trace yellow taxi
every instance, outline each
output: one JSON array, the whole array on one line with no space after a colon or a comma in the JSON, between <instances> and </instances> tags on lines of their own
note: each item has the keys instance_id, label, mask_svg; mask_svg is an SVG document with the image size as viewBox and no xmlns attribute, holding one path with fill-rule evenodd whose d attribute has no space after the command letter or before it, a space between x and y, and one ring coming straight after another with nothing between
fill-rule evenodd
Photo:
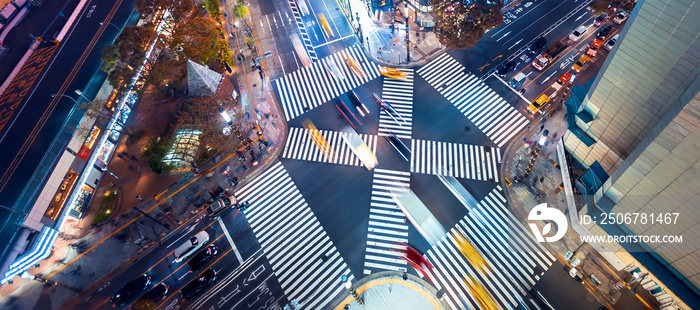
<instances>
[{"instance_id":1,"label":"yellow taxi","mask_svg":"<svg viewBox=\"0 0 700 310\"><path fill-rule=\"evenodd\" d=\"M585 64L590 61L590 57L587 55L582 55L577 62L573 65L572 69L577 72L580 72Z\"/></svg>"},{"instance_id":2,"label":"yellow taxi","mask_svg":"<svg viewBox=\"0 0 700 310\"><path fill-rule=\"evenodd\" d=\"M380 74L381 74L387 77L395 79L405 79L408 75L404 72L394 68L392 68L381 66L379 70Z\"/></svg>"},{"instance_id":3,"label":"yellow taxi","mask_svg":"<svg viewBox=\"0 0 700 310\"><path fill-rule=\"evenodd\" d=\"M541 109L549 103L550 99L546 94L541 94L534 102L533 101L529 107L529 109L530 113L534 114L541 110Z\"/></svg>"},{"instance_id":4,"label":"yellow taxi","mask_svg":"<svg viewBox=\"0 0 700 310\"><path fill-rule=\"evenodd\" d=\"M464 281L472 295L476 301L479 305L479 309L490 310L502 310L494 301L492 296L484 287L477 278L470 274L465 277Z\"/></svg>"},{"instance_id":5,"label":"yellow taxi","mask_svg":"<svg viewBox=\"0 0 700 310\"><path fill-rule=\"evenodd\" d=\"M459 250L464 256L470 264L478 269L483 272L487 272L487 270L490 270L490 267L479 251L459 232L455 232L454 237L456 242Z\"/></svg>"},{"instance_id":6,"label":"yellow taxi","mask_svg":"<svg viewBox=\"0 0 700 310\"><path fill-rule=\"evenodd\" d=\"M356 59L352 56L350 55L346 55L345 60L347 64L350 68L358 77L363 78L365 77L364 73Z\"/></svg>"},{"instance_id":7,"label":"yellow taxi","mask_svg":"<svg viewBox=\"0 0 700 310\"><path fill-rule=\"evenodd\" d=\"M320 13L319 12L318 17L321 27L329 38L334 36L334 34L324 14Z\"/></svg>"}]
</instances>

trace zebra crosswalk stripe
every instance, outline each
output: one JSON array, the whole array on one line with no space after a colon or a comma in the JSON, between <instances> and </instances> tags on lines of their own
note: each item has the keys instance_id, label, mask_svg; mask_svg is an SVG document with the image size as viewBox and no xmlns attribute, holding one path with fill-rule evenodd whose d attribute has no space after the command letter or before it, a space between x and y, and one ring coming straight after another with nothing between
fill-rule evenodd
<instances>
[{"instance_id":1,"label":"zebra crosswalk stripe","mask_svg":"<svg viewBox=\"0 0 700 310\"><path fill-rule=\"evenodd\" d=\"M314 61L318 60L316 53L305 26L303 22L302 17L300 13L297 5L294 0L288 0L296 23L301 33L302 40L311 60Z\"/></svg>"},{"instance_id":2,"label":"zebra crosswalk stripe","mask_svg":"<svg viewBox=\"0 0 700 310\"><path fill-rule=\"evenodd\" d=\"M532 273L537 266L546 271L553 263L556 258L532 237L525 228L505 207L506 200L501 193L502 189L499 185L491 192L474 208L452 228L445 237L425 254L435 267L433 271L437 280L436 286L445 290L446 301L455 309L469 309L478 308L478 304L463 280L469 274L475 275L492 295L495 301L505 309L517 308L517 298L524 296L539 278ZM459 251L458 243L454 236L458 233L467 237L473 246L478 249L491 269L486 276L469 263Z\"/></svg>"},{"instance_id":3,"label":"zebra crosswalk stripe","mask_svg":"<svg viewBox=\"0 0 700 310\"><path fill-rule=\"evenodd\" d=\"M329 146L328 151L324 153L316 144L313 140L308 129L296 127L290 127L287 141L282 152L282 158L302 160L345 165L361 166L363 164L352 151L343 138L344 133L339 131L319 130L319 134L326 140ZM365 134L358 134L373 153L376 153L377 143L377 136Z\"/></svg>"},{"instance_id":4,"label":"zebra crosswalk stripe","mask_svg":"<svg viewBox=\"0 0 700 310\"><path fill-rule=\"evenodd\" d=\"M347 275L351 280L355 278L331 240L323 229L280 161L251 182L237 190L235 194L239 200L249 202L250 206L244 213L264 252L267 257L284 292L291 299L295 299L309 309L325 308L328 304L344 288L338 279L343 275ZM318 255L320 253L328 258L324 263Z\"/></svg>"},{"instance_id":5,"label":"zebra crosswalk stripe","mask_svg":"<svg viewBox=\"0 0 700 310\"><path fill-rule=\"evenodd\" d=\"M411 172L427 174L441 174L443 167L448 169L452 175L458 178L463 178L497 182L498 178L498 164L500 164L500 149L481 146L416 139L411 139Z\"/></svg>"},{"instance_id":6,"label":"zebra crosswalk stripe","mask_svg":"<svg viewBox=\"0 0 700 310\"><path fill-rule=\"evenodd\" d=\"M427 82L435 88L476 126L499 147L502 146L527 125L527 119L476 76L465 71L465 67L447 53L444 53L417 71Z\"/></svg>"},{"instance_id":7,"label":"zebra crosswalk stripe","mask_svg":"<svg viewBox=\"0 0 700 310\"><path fill-rule=\"evenodd\" d=\"M397 254L391 250L401 248L396 242L406 243L408 239L408 226L405 216L396 204L388 191L401 192L410 186L410 173L375 168L374 173L370 204L370 218L368 228L367 244L365 256L364 274L370 274L376 271L384 271L388 270L406 272L406 261L399 259Z\"/></svg>"},{"instance_id":8,"label":"zebra crosswalk stripe","mask_svg":"<svg viewBox=\"0 0 700 310\"><path fill-rule=\"evenodd\" d=\"M414 73L412 69L398 69L408 75L403 79L395 79L384 77L382 93L382 99L392 106L399 116L394 115L383 109L380 109L378 136L386 136L393 132L399 138L411 139L412 130L412 114L413 92Z\"/></svg>"},{"instance_id":9,"label":"zebra crosswalk stripe","mask_svg":"<svg viewBox=\"0 0 700 310\"><path fill-rule=\"evenodd\" d=\"M274 81L273 86L277 91L285 117L288 121L331 100L336 97L373 79L379 75L378 66L367 58L358 45L354 45L315 62L310 67L303 67ZM353 57L358 63L360 69L363 73L363 77L359 77L350 69L345 60L349 56ZM336 79L325 67L330 62L334 62L340 70L343 79Z\"/></svg>"}]
</instances>

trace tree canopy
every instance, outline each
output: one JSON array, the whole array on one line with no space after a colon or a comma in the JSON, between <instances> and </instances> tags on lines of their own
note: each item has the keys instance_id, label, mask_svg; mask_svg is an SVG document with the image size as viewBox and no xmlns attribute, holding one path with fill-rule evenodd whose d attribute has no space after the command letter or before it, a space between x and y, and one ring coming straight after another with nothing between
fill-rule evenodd
<instances>
[{"instance_id":1,"label":"tree canopy","mask_svg":"<svg viewBox=\"0 0 700 310\"><path fill-rule=\"evenodd\" d=\"M466 3L462 1L446 0L435 0L432 5L440 16L433 30L436 34L441 44L449 48L469 48L475 45L482 37L486 31L500 26L503 22L503 17L501 11L503 4L501 0L490 1L488 0L476 0Z\"/></svg>"}]
</instances>

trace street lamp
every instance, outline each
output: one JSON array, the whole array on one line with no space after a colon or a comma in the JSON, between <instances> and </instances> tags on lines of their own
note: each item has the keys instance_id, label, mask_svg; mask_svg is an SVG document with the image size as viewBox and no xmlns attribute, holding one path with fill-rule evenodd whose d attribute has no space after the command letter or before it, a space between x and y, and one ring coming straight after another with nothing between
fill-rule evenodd
<instances>
[{"instance_id":1,"label":"street lamp","mask_svg":"<svg viewBox=\"0 0 700 310\"><path fill-rule=\"evenodd\" d=\"M110 22L107 22L108 25L114 26L117 30L121 32L121 29L116 25ZM103 22L98 23L102 26L105 23Z\"/></svg>"},{"instance_id":2,"label":"street lamp","mask_svg":"<svg viewBox=\"0 0 700 310\"><path fill-rule=\"evenodd\" d=\"M352 282L348 279L347 275L341 275L341 280L344 284L346 288L347 289L348 289L355 300L359 305L363 305L363 301L355 289L352 285Z\"/></svg>"},{"instance_id":3,"label":"street lamp","mask_svg":"<svg viewBox=\"0 0 700 310\"><path fill-rule=\"evenodd\" d=\"M78 103L77 100L72 97L69 96L64 94L60 94L62 95L59 95L59 97L66 97L72 100L77 104ZM50 97L53 98L58 95L56 94L50 94Z\"/></svg>"},{"instance_id":4,"label":"street lamp","mask_svg":"<svg viewBox=\"0 0 700 310\"><path fill-rule=\"evenodd\" d=\"M90 102L90 100L86 97L84 95L82 91L78 89L77 90L76 88L75 93L78 95L82 97L87 101Z\"/></svg>"}]
</instances>

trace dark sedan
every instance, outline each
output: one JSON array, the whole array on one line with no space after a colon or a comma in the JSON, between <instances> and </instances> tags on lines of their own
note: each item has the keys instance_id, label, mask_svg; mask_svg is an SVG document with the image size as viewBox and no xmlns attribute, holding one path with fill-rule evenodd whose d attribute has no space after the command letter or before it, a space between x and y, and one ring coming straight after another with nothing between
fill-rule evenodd
<instances>
[{"instance_id":1,"label":"dark sedan","mask_svg":"<svg viewBox=\"0 0 700 310\"><path fill-rule=\"evenodd\" d=\"M506 63L497 70L497 74L501 77L505 77L508 73L516 68L519 63L515 61L510 61Z\"/></svg>"},{"instance_id":2,"label":"dark sedan","mask_svg":"<svg viewBox=\"0 0 700 310\"><path fill-rule=\"evenodd\" d=\"M396 136L392 133L391 132L389 136L385 136L385 138L390 145L395 151L401 155L404 160L409 161L411 154L411 152L409 148Z\"/></svg>"},{"instance_id":3,"label":"dark sedan","mask_svg":"<svg viewBox=\"0 0 700 310\"><path fill-rule=\"evenodd\" d=\"M180 291L182 301L184 302L188 300L208 287L216 280L216 272L210 268L203 272L196 278L190 282L184 287Z\"/></svg>"},{"instance_id":4,"label":"dark sedan","mask_svg":"<svg viewBox=\"0 0 700 310\"><path fill-rule=\"evenodd\" d=\"M218 248L215 244L211 244L204 250L195 255L193 258L188 261L188 265L190 272L194 272L200 269L209 261L218 254Z\"/></svg>"},{"instance_id":5,"label":"dark sedan","mask_svg":"<svg viewBox=\"0 0 700 310\"><path fill-rule=\"evenodd\" d=\"M529 53L532 54L538 53L540 51L544 48L547 43L547 41L544 37L540 37L534 41L529 48Z\"/></svg>"},{"instance_id":6,"label":"dark sedan","mask_svg":"<svg viewBox=\"0 0 700 310\"><path fill-rule=\"evenodd\" d=\"M125 305L131 300L136 297L139 293L146 289L151 283L151 276L147 274L143 274L125 285L114 294L110 299L110 303L114 308L121 307Z\"/></svg>"},{"instance_id":7,"label":"dark sedan","mask_svg":"<svg viewBox=\"0 0 700 310\"><path fill-rule=\"evenodd\" d=\"M597 37L599 40L603 41L616 29L611 25L607 25L598 32Z\"/></svg>"}]
</instances>

